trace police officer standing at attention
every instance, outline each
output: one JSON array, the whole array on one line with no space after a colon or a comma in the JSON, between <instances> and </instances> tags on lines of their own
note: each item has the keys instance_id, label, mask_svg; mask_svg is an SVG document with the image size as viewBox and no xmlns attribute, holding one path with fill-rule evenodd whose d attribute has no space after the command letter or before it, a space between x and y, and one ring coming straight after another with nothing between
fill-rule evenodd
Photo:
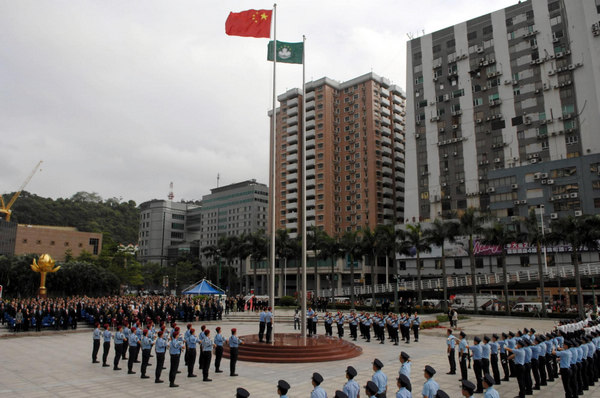
<instances>
[{"instance_id":1,"label":"police officer standing at attention","mask_svg":"<svg viewBox=\"0 0 600 398\"><path fill-rule=\"evenodd\" d=\"M456 341L456 337L452 333L452 329L447 329L447 342L446 340L447 348L447 353L450 366L450 371L446 374L451 375L456 374L456 358L455 351Z\"/></svg>"},{"instance_id":2,"label":"police officer standing at attention","mask_svg":"<svg viewBox=\"0 0 600 398\"><path fill-rule=\"evenodd\" d=\"M231 331L232 334L228 341L230 349L230 376L239 376L235 373L237 360L239 351L239 345L244 343L236 336L237 330L236 328L232 328Z\"/></svg>"},{"instance_id":3,"label":"police officer standing at attention","mask_svg":"<svg viewBox=\"0 0 600 398\"><path fill-rule=\"evenodd\" d=\"M348 366L346 370L346 377L348 381L344 384L343 391L347 396L349 398L358 398L360 391L360 387L358 383L353 378L356 377L357 373L356 369L352 366Z\"/></svg>"},{"instance_id":4,"label":"police officer standing at attention","mask_svg":"<svg viewBox=\"0 0 600 398\"><path fill-rule=\"evenodd\" d=\"M314 372L311 379L314 388L311 394L310 398L327 398L327 395L325 391L320 385L323 381L323 377L318 373Z\"/></svg>"},{"instance_id":5,"label":"police officer standing at attention","mask_svg":"<svg viewBox=\"0 0 600 398\"><path fill-rule=\"evenodd\" d=\"M115 355L113 363L113 370L122 370L118 366L120 360L122 355L124 339L124 335L122 332L122 327L120 324L117 328L117 332L115 333L114 340Z\"/></svg>"},{"instance_id":6,"label":"police officer standing at attention","mask_svg":"<svg viewBox=\"0 0 600 398\"><path fill-rule=\"evenodd\" d=\"M373 398L377 396L376 394L377 392L377 385L372 381L368 381L366 385L364 387L367 398Z\"/></svg>"},{"instance_id":7,"label":"police officer standing at attention","mask_svg":"<svg viewBox=\"0 0 600 398\"><path fill-rule=\"evenodd\" d=\"M213 380L208 377L210 365L212 357L212 350L214 346L212 341L209 336L211 331L207 328L204 332L205 336L201 343L202 354L203 362L202 366L203 380L205 382L209 382Z\"/></svg>"},{"instance_id":8,"label":"police officer standing at attention","mask_svg":"<svg viewBox=\"0 0 600 398\"><path fill-rule=\"evenodd\" d=\"M473 395L475 391L476 386L471 382L468 380L463 380L461 381L462 387L462 396L466 398L471 398Z\"/></svg>"},{"instance_id":9,"label":"police officer standing at attention","mask_svg":"<svg viewBox=\"0 0 600 398\"><path fill-rule=\"evenodd\" d=\"M459 349L459 362L461 373L461 380L468 379L467 363L467 359L469 355L469 347L467 342L466 335L462 330L459 335L460 336Z\"/></svg>"},{"instance_id":10,"label":"police officer standing at attention","mask_svg":"<svg viewBox=\"0 0 600 398\"><path fill-rule=\"evenodd\" d=\"M258 334L259 338L259 342L263 343L265 328L266 324L265 323L266 313L263 307L262 309L261 307L261 311L259 315L259 330Z\"/></svg>"},{"instance_id":11,"label":"police officer standing at attention","mask_svg":"<svg viewBox=\"0 0 600 398\"><path fill-rule=\"evenodd\" d=\"M387 377L381 370L384 365L378 358L373 361L373 369L375 372L372 377L372 381L377 385L376 398L386 398L387 384Z\"/></svg>"},{"instance_id":12,"label":"police officer standing at attention","mask_svg":"<svg viewBox=\"0 0 600 398\"><path fill-rule=\"evenodd\" d=\"M493 340L489 344L491 352L490 357L490 361L494 382L494 384L500 384L501 381L499 368L498 363L498 359L499 347L498 340L499 336L494 333L491 340Z\"/></svg>"},{"instance_id":13,"label":"police officer standing at attention","mask_svg":"<svg viewBox=\"0 0 600 398\"><path fill-rule=\"evenodd\" d=\"M399 359L401 363L401 367L399 371L399 375L403 375L407 376L410 381L411 365L410 356L406 352L402 351L399 357Z\"/></svg>"},{"instance_id":14,"label":"police officer standing at attention","mask_svg":"<svg viewBox=\"0 0 600 398\"><path fill-rule=\"evenodd\" d=\"M179 331L174 331L172 335L171 340L169 346L169 350L171 357L170 361L169 380L170 384L169 387L179 387L175 383L176 375L178 371L178 366L179 366L181 350L183 349L183 341L178 339L179 335Z\"/></svg>"},{"instance_id":15,"label":"police officer standing at attention","mask_svg":"<svg viewBox=\"0 0 600 398\"><path fill-rule=\"evenodd\" d=\"M280 397L281 398L288 398L287 395L288 390L290 389L290 385L284 380L279 380L277 386L277 393Z\"/></svg>"},{"instance_id":16,"label":"police officer standing at attention","mask_svg":"<svg viewBox=\"0 0 600 398\"><path fill-rule=\"evenodd\" d=\"M101 332L99 328L99 323L95 323L95 328L93 332L93 344L92 359L92 363L100 363L97 359L97 355L99 350L101 337Z\"/></svg>"},{"instance_id":17,"label":"police officer standing at attention","mask_svg":"<svg viewBox=\"0 0 600 398\"><path fill-rule=\"evenodd\" d=\"M271 341L273 324L273 315L271 307L267 307L269 308L265 314L266 334L266 342L268 345Z\"/></svg>"},{"instance_id":18,"label":"police officer standing at attention","mask_svg":"<svg viewBox=\"0 0 600 398\"><path fill-rule=\"evenodd\" d=\"M500 398L498 391L493 387L495 383L494 376L493 378L490 374L486 374L484 377L483 381L483 385L485 389L484 398Z\"/></svg>"},{"instance_id":19,"label":"police officer standing at attention","mask_svg":"<svg viewBox=\"0 0 600 398\"><path fill-rule=\"evenodd\" d=\"M133 364L135 361L135 352L136 352L139 341L139 340L136 333L136 328L132 327L130 335L128 341L129 348L128 369L128 374L133 374L137 373L132 370L133 366Z\"/></svg>"},{"instance_id":20,"label":"police officer standing at attention","mask_svg":"<svg viewBox=\"0 0 600 398\"><path fill-rule=\"evenodd\" d=\"M159 331L155 346L155 349L157 361L155 373L155 383L164 383L160 378L163 368L165 357L165 353L167 345L167 341L163 338L164 330Z\"/></svg>"},{"instance_id":21,"label":"police officer standing at attention","mask_svg":"<svg viewBox=\"0 0 600 398\"><path fill-rule=\"evenodd\" d=\"M220 366L223 354L223 345L225 340L221 333L221 328L217 326L216 330L217 334L215 336L214 341L215 347L216 345L215 352L215 373L221 373L224 371L220 370ZM267 339L269 338L267 333Z\"/></svg>"},{"instance_id":22,"label":"police officer standing at attention","mask_svg":"<svg viewBox=\"0 0 600 398\"><path fill-rule=\"evenodd\" d=\"M199 341L198 337L195 334L195 329L191 328L187 334L187 338L185 339L186 343L186 352L184 356L186 359L186 364L188 369L188 373L187 377L193 378L197 376L193 372L193 370L197 353L197 345Z\"/></svg>"},{"instance_id":23,"label":"police officer standing at attention","mask_svg":"<svg viewBox=\"0 0 600 398\"><path fill-rule=\"evenodd\" d=\"M474 339L474 343L470 348L473 354L473 367L476 379L477 385L477 393L483 392L482 379L483 375L482 370L482 351L481 340L477 335Z\"/></svg>"},{"instance_id":24,"label":"police officer standing at attention","mask_svg":"<svg viewBox=\"0 0 600 398\"><path fill-rule=\"evenodd\" d=\"M418 312L415 312L411 320L411 325L413 330L414 338L414 342L418 342L419 337L420 319L418 315Z\"/></svg>"},{"instance_id":25,"label":"police officer standing at attention","mask_svg":"<svg viewBox=\"0 0 600 398\"><path fill-rule=\"evenodd\" d=\"M412 394L411 392L412 388L411 386L410 379L401 373L400 375L397 379L397 385L399 389L396 394L396 398L412 398Z\"/></svg>"},{"instance_id":26,"label":"police officer standing at attention","mask_svg":"<svg viewBox=\"0 0 600 398\"><path fill-rule=\"evenodd\" d=\"M109 364L107 362L108 355L110 348L111 343L112 335L109 329L109 325L108 323L104 325L103 340L103 357L102 366L105 367L109 367Z\"/></svg>"},{"instance_id":27,"label":"police officer standing at attention","mask_svg":"<svg viewBox=\"0 0 600 398\"><path fill-rule=\"evenodd\" d=\"M425 398L435 398L436 394L439 389L439 385L433 378L436 372L434 368L428 365L424 368L424 376L426 380L423 386L422 395Z\"/></svg>"},{"instance_id":28,"label":"police officer standing at attention","mask_svg":"<svg viewBox=\"0 0 600 398\"><path fill-rule=\"evenodd\" d=\"M348 398L348 395L342 391L338 390L336 390L335 393L334 398Z\"/></svg>"},{"instance_id":29,"label":"police officer standing at attention","mask_svg":"<svg viewBox=\"0 0 600 398\"><path fill-rule=\"evenodd\" d=\"M144 379L150 378L146 374L146 369L149 365L149 361L151 353L151 349L153 344L152 339L148 335L148 331L146 328L143 332L143 335L141 343L142 354L141 373L141 378Z\"/></svg>"}]
</instances>

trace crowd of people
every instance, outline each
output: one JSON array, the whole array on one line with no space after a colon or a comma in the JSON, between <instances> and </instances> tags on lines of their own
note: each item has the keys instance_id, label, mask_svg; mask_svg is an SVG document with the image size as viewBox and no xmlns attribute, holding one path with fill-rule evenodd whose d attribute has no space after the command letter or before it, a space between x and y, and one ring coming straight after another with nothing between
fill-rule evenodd
<instances>
[{"instance_id":1,"label":"crowd of people","mask_svg":"<svg viewBox=\"0 0 600 398\"><path fill-rule=\"evenodd\" d=\"M44 327L55 329L77 328L78 321L92 324L108 324L113 327L138 319L142 320L151 319L156 325L163 321L170 322L178 320L185 322L217 320L222 319L223 309L222 303L216 298L195 299L191 297L161 296L110 296L94 298L85 296L77 296L64 298L31 298L0 301L0 321L3 325L8 322L10 328L16 332L34 330L39 331Z\"/></svg>"}]
</instances>

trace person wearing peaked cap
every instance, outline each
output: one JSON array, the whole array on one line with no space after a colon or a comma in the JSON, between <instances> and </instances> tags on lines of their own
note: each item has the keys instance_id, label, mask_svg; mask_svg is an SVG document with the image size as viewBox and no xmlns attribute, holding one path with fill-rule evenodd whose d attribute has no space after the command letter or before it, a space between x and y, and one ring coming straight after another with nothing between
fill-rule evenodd
<instances>
[{"instance_id":1,"label":"person wearing peaked cap","mask_svg":"<svg viewBox=\"0 0 600 398\"><path fill-rule=\"evenodd\" d=\"M239 376L235 373L237 360L239 352L239 345L244 343L243 341L237 337L237 329L232 327L231 331L231 335L228 341L228 344L230 348L230 377Z\"/></svg>"},{"instance_id":2,"label":"person wearing peaked cap","mask_svg":"<svg viewBox=\"0 0 600 398\"><path fill-rule=\"evenodd\" d=\"M515 375L517 379L519 388L519 397L524 398L527 388L526 389L525 370L525 360L526 354L523 348L524 344L522 340L517 340L517 348L504 347L510 353L509 360L514 360L514 365Z\"/></svg>"},{"instance_id":3,"label":"person wearing peaked cap","mask_svg":"<svg viewBox=\"0 0 600 398\"><path fill-rule=\"evenodd\" d=\"M372 381L368 381L366 385L364 386L366 395L369 398L377 397L377 392L378 388L376 384Z\"/></svg>"},{"instance_id":4,"label":"person wearing peaked cap","mask_svg":"<svg viewBox=\"0 0 600 398\"><path fill-rule=\"evenodd\" d=\"M483 381L483 385L485 389L484 398L499 398L499 394L497 390L493 387L495 382L494 378L490 374L486 374L484 377Z\"/></svg>"},{"instance_id":5,"label":"person wearing peaked cap","mask_svg":"<svg viewBox=\"0 0 600 398\"><path fill-rule=\"evenodd\" d=\"M287 398L287 392L289 391L290 387L290 385L284 380L279 380L277 386L277 391L278 395L282 398Z\"/></svg>"},{"instance_id":6,"label":"person wearing peaked cap","mask_svg":"<svg viewBox=\"0 0 600 398\"><path fill-rule=\"evenodd\" d=\"M100 347L101 336L100 325L97 321L95 327L93 331L93 344L92 359L92 363L100 363L97 359L97 355Z\"/></svg>"},{"instance_id":7,"label":"person wearing peaked cap","mask_svg":"<svg viewBox=\"0 0 600 398\"><path fill-rule=\"evenodd\" d=\"M402 351L399 357L399 359L401 363L401 367L399 371L399 374L403 374L407 376L410 380L411 366L410 355L403 351Z\"/></svg>"},{"instance_id":8,"label":"person wearing peaked cap","mask_svg":"<svg viewBox=\"0 0 600 398\"><path fill-rule=\"evenodd\" d=\"M102 333L103 341L103 348L102 365L103 367L107 367L111 366L107 363L108 354L110 350L110 347L112 338L112 334L109 329L110 327L108 323L104 325L104 332Z\"/></svg>"},{"instance_id":9,"label":"person wearing peaked cap","mask_svg":"<svg viewBox=\"0 0 600 398\"><path fill-rule=\"evenodd\" d=\"M409 378L402 374L397 378L397 386L399 389L396 394L396 398L412 398L412 388Z\"/></svg>"},{"instance_id":10,"label":"person wearing peaked cap","mask_svg":"<svg viewBox=\"0 0 600 398\"><path fill-rule=\"evenodd\" d=\"M483 374L490 373L490 364L491 348L490 344L491 338L490 340L489 336L485 335L483 338L483 343L481 344L482 350L482 358L481 362L482 366L482 372Z\"/></svg>"},{"instance_id":11,"label":"person wearing peaked cap","mask_svg":"<svg viewBox=\"0 0 600 398\"><path fill-rule=\"evenodd\" d=\"M378 358L373 361L373 371L375 372L372 377L372 381L377 385L377 389L376 394L377 398L385 398L387 390L387 377L381 370L384 365Z\"/></svg>"},{"instance_id":12,"label":"person wearing peaked cap","mask_svg":"<svg viewBox=\"0 0 600 398\"><path fill-rule=\"evenodd\" d=\"M498 343L500 358L500 362L504 373L504 377L501 381L509 381L509 374L510 374L508 358L508 354L505 348L508 342L508 337L509 337L507 333L503 332L501 335L501 339L496 343Z\"/></svg>"},{"instance_id":13,"label":"person wearing peaked cap","mask_svg":"<svg viewBox=\"0 0 600 398\"><path fill-rule=\"evenodd\" d=\"M462 380L461 382L462 392L462 396L468 398L472 397L474 393L476 388L475 384L468 380Z\"/></svg>"},{"instance_id":14,"label":"person wearing peaked cap","mask_svg":"<svg viewBox=\"0 0 600 398\"><path fill-rule=\"evenodd\" d=\"M473 358L473 370L476 378L477 386L477 392L480 393L483 391L482 381L483 371L483 366L482 362L483 354L483 348L481 344L481 339L477 335L474 339L475 344L469 347L473 355L472 360Z\"/></svg>"},{"instance_id":15,"label":"person wearing peaked cap","mask_svg":"<svg viewBox=\"0 0 600 398\"><path fill-rule=\"evenodd\" d=\"M434 398L436 394L439 389L439 385L433 378L436 372L434 368L428 365L424 368L424 376L426 380L423 386L422 394L424 398Z\"/></svg>"},{"instance_id":16,"label":"person wearing peaked cap","mask_svg":"<svg viewBox=\"0 0 600 398\"><path fill-rule=\"evenodd\" d=\"M500 384L501 381L499 368L498 363L500 346L498 342L499 336L495 333L494 333L489 344L490 348L490 363L495 384Z\"/></svg>"},{"instance_id":17,"label":"person wearing peaked cap","mask_svg":"<svg viewBox=\"0 0 600 398\"><path fill-rule=\"evenodd\" d=\"M312 382L312 384L314 388L311 394L310 398L327 398L327 395L325 391L320 385L323 381L323 377L318 373L314 372L311 378Z\"/></svg>"},{"instance_id":18,"label":"person wearing peaked cap","mask_svg":"<svg viewBox=\"0 0 600 398\"><path fill-rule=\"evenodd\" d=\"M458 349L459 360L459 364L461 373L461 379L468 379L467 361L469 357L469 346L464 331L461 331L459 335L460 337Z\"/></svg>"},{"instance_id":19,"label":"person wearing peaked cap","mask_svg":"<svg viewBox=\"0 0 600 398\"><path fill-rule=\"evenodd\" d=\"M435 398L450 398L448 394L444 391L442 390L438 390L437 394L436 394Z\"/></svg>"},{"instance_id":20,"label":"person wearing peaked cap","mask_svg":"<svg viewBox=\"0 0 600 398\"><path fill-rule=\"evenodd\" d=\"M235 398L248 398L250 395L250 393L246 390L245 389L240 387L241 388L237 388Z\"/></svg>"},{"instance_id":21,"label":"person wearing peaked cap","mask_svg":"<svg viewBox=\"0 0 600 398\"><path fill-rule=\"evenodd\" d=\"M268 345L271 341L272 332L273 324L273 315L271 307L268 307L267 311L265 313L266 334L266 342Z\"/></svg>"},{"instance_id":22,"label":"person wearing peaked cap","mask_svg":"<svg viewBox=\"0 0 600 398\"><path fill-rule=\"evenodd\" d=\"M342 391L336 389L334 397L337 398L348 398L348 395Z\"/></svg>"},{"instance_id":23,"label":"person wearing peaked cap","mask_svg":"<svg viewBox=\"0 0 600 398\"><path fill-rule=\"evenodd\" d=\"M356 377L357 373L356 369L352 366L348 366L346 370L346 377L348 381L344 384L343 391L347 396L349 398L358 398L360 391L360 387L358 383L353 378Z\"/></svg>"},{"instance_id":24,"label":"person wearing peaked cap","mask_svg":"<svg viewBox=\"0 0 600 398\"><path fill-rule=\"evenodd\" d=\"M448 360L449 360L450 370L447 374L451 375L456 374L456 356L455 351L457 338L452 334L452 329L447 329L447 340L446 340Z\"/></svg>"}]
</instances>

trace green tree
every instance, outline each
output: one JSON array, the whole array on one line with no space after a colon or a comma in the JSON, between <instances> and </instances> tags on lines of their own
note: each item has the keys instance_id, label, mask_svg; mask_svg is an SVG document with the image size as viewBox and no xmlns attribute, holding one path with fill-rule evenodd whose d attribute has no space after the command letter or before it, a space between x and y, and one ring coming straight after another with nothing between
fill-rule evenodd
<instances>
[{"instance_id":1,"label":"green tree","mask_svg":"<svg viewBox=\"0 0 600 398\"><path fill-rule=\"evenodd\" d=\"M479 312L477 302L477 285L475 264L474 251L474 236L481 233L483 222L485 221L485 217L481 216L477 209L470 207L459 217L459 228L461 235L469 237L469 245L468 250L470 262L470 269L472 284L472 288L474 311L475 315Z\"/></svg>"},{"instance_id":2,"label":"green tree","mask_svg":"<svg viewBox=\"0 0 600 398\"><path fill-rule=\"evenodd\" d=\"M355 303L354 266L355 258L359 258L362 256L362 252L359 235L357 231L347 231L342 235L341 242L341 247L343 251L347 256L350 263L351 283L350 296L351 294L351 308L354 309L355 307Z\"/></svg>"},{"instance_id":3,"label":"green tree","mask_svg":"<svg viewBox=\"0 0 600 398\"><path fill-rule=\"evenodd\" d=\"M511 311L508 289L508 281L506 260L507 254L507 246L516 241L517 239L517 234L515 231L514 224L512 230L508 225L498 222L494 222L491 226L485 227L481 230L482 242L486 244L499 246L501 251L501 258L503 273L503 278L505 302L505 310L507 315L510 315Z\"/></svg>"},{"instance_id":4,"label":"green tree","mask_svg":"<svg viewBox=\"0 0 600 398\"><path fill-rule=\"evenodd\" d=\"M444 312L447 312L448 289L447 284L447 279L446 256L444 244L446 240L453 242L455 241L455 237L458 233L459 226L457 222L451 221L444 221L440 219L435 219L431 225L424 232L426 241L430 245L440 247L441 251L441 259L440 259L442 271L443 297L442 306Z\"/></svg>"},{"instance_id":5,"label":"green tree","mask_svg":"<svg viewBox=\"0 0 600 398\"><path fill-rule=\"evenodd\" d=\"M535 209L531 209L527 217L523 220L522 225L526 231L520 235L522 239L532 245L536 246L539 280L541 296L541 314L544 318L547 316L544 273L542 258L542 252L541 248L542 244L546 245L545 233L543 232L538 224L538 218L535 213Z\"/></svg>"},{"instance_id":6,"label":"green tree","mask_svg":"<svg viewBox=\"0 0 600 398\"><path fill-rule=\"evenodd\" d=\"M373 230L367 225L362 229L360 234L361 238L361 245L362 253L365 257L369 259L370 268L371 268L372 304L373 309L376 309L375 292L376 285L377 279L376 275L377 261L377 237L374 230Z\"/></svg>"},{"instance_id":7,"label":"green tree","mask_svg":"<svg viewBox=\"0 0 600 398\"><path fill-rule=\"evenodd\" d=\"M428 243L424 235L423 230L420 223L416 223L414 224L407 224L406 229L405 239L415 250L416 257L417 279L418 305L422 307L422 296L421 273L422 273L421 266L420 254L424 252L430 252L431 248Z\"/></svg>"},{"instance_id":8,"label":"green tree","mask_svg":"<svg viewBox=\"0 0 600 398\"><path fill-rule=\"evenodd\" d=\"M319 253L323 245L327 235L325 231L315 226L309 226L307 233L307 250L312 251L313 253L314 277L315 282L314 287L315 295L318 295L318 291L317 289L319 277L318 270L318 265Z\"/></svg>"},{"instance_id":9,"label":"green tree","mask_svg":"<svg viewBox=\"0 0 600 398\"><path fill-rule=\"evenodd\" d=\"M581 285L581 281L579 265L579 255L583 249L594 250L598 250L598 239L600 239L600 222L598 216L587 216L576 217L570 216L556 220L551 223L551 227L552 231L549 237L549 240L556 243L562 243L570 245L572 249L572 260L577 293L578 310L580 318L585 318L585 310Z\"/></svg>"},{"instance_id":10,"label":"green tree","mask_svg":"<svg viewBox=\"0 0 600 398\"><path fill-rule=\"evenodd\" d=\"M284 274L287 267L288 261L291 259L297 259L300 255L300 248L297 240L290 237L288 231L284 229L280 229L276 231L276 255L280 262L283 261L283 264L280 264L281 276L282 283L285 283L285 279ZM285 288L280 292L283 297Z\"/></svg>"},{"instance_id":11,"label":"green tree","mask_svg":"<svg viewBox=\"0 0 600 398\"><path fill-rule=\"evenodd\" d=\"M267 239L267 237L264 230L258 230L248 236L248 240L250 248L250 254L251 258L254 262L254 282L253 280L255 292L257 288L257 271L258 263L263 260L267 258L269 245Z\"/></svg>"}]
</instances>

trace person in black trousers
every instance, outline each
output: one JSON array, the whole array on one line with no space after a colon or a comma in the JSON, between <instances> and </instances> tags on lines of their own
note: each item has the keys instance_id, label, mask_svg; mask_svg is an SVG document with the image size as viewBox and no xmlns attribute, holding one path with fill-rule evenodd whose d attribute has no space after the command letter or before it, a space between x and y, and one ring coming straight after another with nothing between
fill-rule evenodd
<instances>
[{"instance_id":1,"label":"person in black trousers","mask_svg":"<svg viewBox=\"0 0 600 398\"><path fill-rule=\"evenodd\" d=\"M163 337L164 331L160 330L158 333L158 337L155 344L155 349L157 361L155 372L155 383L161 383L163 382L160 378L163 369L165 358L165 353L167 345L167 341Z\"/></svg>"},{"instance_id":2,"label":"person in black trousers","mask_svg":"<svg viewBox=\"0 0 600 398\"><path fill-rule=\"evenodd\" d=\"M183 342L178 339L179 331L175 331L172 336L169 346L170 356L171 354L170 363L169 380L170 384L169 387L179 387L175 383L176 375L178 371L178 366L179 366L181 350L183 349Z\"/></svg>"},{"instance_id":3,"label":"person in black trousers","mask_svg":"<svg viewBox=\"0 0 600 398\"><path fill-rule=\"evenodd\" d=\"M203 361L202 365L203 381L208 382L213 381L208 376L212 356L212 350L214 346L212 341L209 336L211 331L207 328L204 332L205 336L201 343L202 357L202 361Z\"/></svg>"},{"instance_id":4,"label":"person in black trousers","mask_svg":"<svg viewBox=\"0 0 600 398\"><path fill-rule=\"evenodd\" d=\"M239 345L244 342L236 336L237 330L236 328L232 328L231 331L232 334L228 341L230 348L230 376L239 376L235 372L238 355Z\"/></svg>"},{"instance_id":5,"label":"person in black trousers","mask_svg":"<svg viewBox=\"0 0 600 398\"><path fill-rule=\"evenodd\" d=\"M136 373L132 370L134 361L135 353L137 349L138 343L139 345L139 340L135 332L137 328L133 327L132 327L130 335L128 340L129 348L128 370L128 374L134 374Z\"/></svg>"}]
</instances>

